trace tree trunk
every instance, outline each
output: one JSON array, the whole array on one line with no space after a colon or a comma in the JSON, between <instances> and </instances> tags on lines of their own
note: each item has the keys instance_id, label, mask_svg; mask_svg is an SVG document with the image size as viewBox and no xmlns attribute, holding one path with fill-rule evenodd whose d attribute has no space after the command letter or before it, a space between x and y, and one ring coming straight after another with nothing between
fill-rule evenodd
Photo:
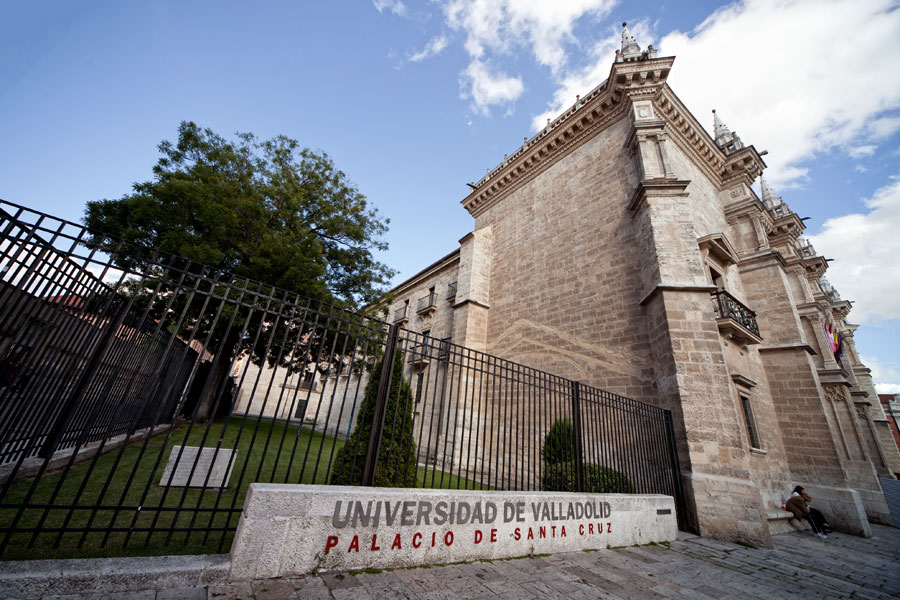
<instances>
[{"instance_id":1,"label":"tree trunk","mask_svg":"<svg viewBox=\"0 0 900 600\"><path fill-rule=\"evenodd\" d=\"M215 355L212 368L208 377L208 381L200 397L196 411L196 422L205 423L214 417L215 413L218 408L217 401L220 406L224 402L231 402L232 400L224 389L228 379L231 365L231 360L237 341L228 341L222 343Z\"/></svg>"}]
</instances>

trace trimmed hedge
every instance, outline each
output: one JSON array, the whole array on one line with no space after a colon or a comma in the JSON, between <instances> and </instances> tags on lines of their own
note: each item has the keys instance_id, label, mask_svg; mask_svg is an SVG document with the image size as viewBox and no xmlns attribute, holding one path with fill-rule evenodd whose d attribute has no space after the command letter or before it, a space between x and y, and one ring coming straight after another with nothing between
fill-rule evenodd
<instances>
[{"instance_id":1,"label":"trimmed hedge","mask_svg":"<svg viewBox=\"0 0 900 600\"><path fill-rule=\"evenodd\" d=\"M635 493L635 489L632 483L625 474L608 467L601 466L594 463L584 463L584 492L593 493ZM563 491L576 492L575 465L573 460L559 463L547 465L542 481L542 490L547 491Z\"/></svg>"},{"instance_id":2,"label":"trimmed hedge","mask_svg":"<svg viewBox=\"0 0 900 600\"><path fill-rule=\"evenodd\" d=\"M554 422L545 437L542 452L546 467L542 480L542 490L576 492L575 462L575 437L574 426L567 417L561 417ZM583 464L584 492L595 493L635 493L635 487L626 475L614 469L592 463Z\"/></svg>"}]
</instances>

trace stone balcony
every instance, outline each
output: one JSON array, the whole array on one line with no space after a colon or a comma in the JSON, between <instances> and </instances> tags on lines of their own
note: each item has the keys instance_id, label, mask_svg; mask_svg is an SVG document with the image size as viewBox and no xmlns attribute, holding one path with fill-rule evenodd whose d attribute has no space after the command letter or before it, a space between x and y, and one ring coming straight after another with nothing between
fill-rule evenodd
<instances>
[{"instance_id":1,"label":"stone balcony","mask_svg":"<svg viewBox=\"0 0 900 600\"><path fill-rule=\"evenodd\" d=\"M418 314L426 316L436 311L436 294L432 292L427 295L420 299L419 299L416 312Z\"/></svg>"},{"instance_id":2,"label":"stone balcony","mask_svg":"<svg viewBox=\"0 0 900 600\"><path fill-rule=\"evenodd\" d=\"M712 293L715 310L717 324L721 333L743 345L756 344L761 343L762 339L758 326L755 313L723 289Z\"/></svg>"},{"instance_id":3,"label":"stone balcony","mask_svg":"<svg viewBox=\"0 0 900 600\"><path fill-rule=\"evenodd\" d=\"M409 316L409 306L408 304L394 311L392 322L397 325L404 325L408 322Z\"/></svg>"},{"instance_id":4,"label":"stone balcony","mask_svg":"<svg viewBox=\"0 0 900 600\"><path fill-rule=\"evenodd\" d=\"M437 360L444 361L448 360L450 353L450 345L449 338L440 340L432 338L426 338L425 340L410 347L408 351L409 359L407 361L417 366L424 366L428 364L433 360Z\"/></svg>"}]
</instances>

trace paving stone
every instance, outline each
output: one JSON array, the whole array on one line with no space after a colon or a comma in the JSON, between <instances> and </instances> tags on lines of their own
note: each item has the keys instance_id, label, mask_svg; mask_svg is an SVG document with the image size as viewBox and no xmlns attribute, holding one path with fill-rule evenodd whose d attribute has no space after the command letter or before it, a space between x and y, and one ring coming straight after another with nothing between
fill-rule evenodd
<instances>
[{"instance_id":1,"label":"paving stone","mask_svg":"<svg viewBox=\"0 0 900 600\"><path fill-rule=\"evenodd\" d=\"M294 586L288 579L272 579L253 582L252 587L256 600L293 600L297 598Z\"/></svg>"},{"instance_id":2,"label":"paving stone","mask_svg":"<svg viewBox=\"0 0 900 600\"><path fill-rule=\"evenodd\" d=\"M155 600L156 596L156 590L143 590L141 591L106 593L101 596L101 600Z\"/></svg>"},{"instance_id":3,"label":"paving stone","mask_svg":"<svg viewBox=\"0 0 900 600\"><path fill-rule=\"evenodd\" d=\"M209 600L245 600L250 599L253 593L250 582L232 582L208 587L207 591Z\"/></svg>"},{"instance_id":4,"label":"paving stone","mask_svg":"<svg viewBox=\"0 0 900 600\"><path fill-rule=\"evenodd\" d=\"M333 598L332 593L321 578L314 576L294 579L290 580L294 587L298 597L304 600L330 600Z\"/></svg>"},{"instance_id":5,"label":"paving stone","mask_svg":"<svg viewBox=\"0 0 900 600\"><path fill-rule=\"evenodd\" d=\"M322 581L326 584L329 589L333 590L346 588L361 587L363 584L362 580L355 576L348 573L327 573L320 576Z\"/></svg>"},{"instance_id":6,"label":"paving stone","mask_svg":"<svg viewBox=\"0 0 900 600\"><path fill-rule=\"evenodd\" d=\"M332 591L332 597L336 600L375 600L373 596L363 587L358 587L354 588L340 588Z\"/></svg>"},{"instance_id":7,"label":"paving stone","mask_svg":"<svg viewBox=\"0 0 900 600\"><path fill-rule=\"evenodd\" d=\"M156 600L207 600L207 589L201 586L194 586L190 587L172 588L157 591Z\"/></svg>"}]
</instances>

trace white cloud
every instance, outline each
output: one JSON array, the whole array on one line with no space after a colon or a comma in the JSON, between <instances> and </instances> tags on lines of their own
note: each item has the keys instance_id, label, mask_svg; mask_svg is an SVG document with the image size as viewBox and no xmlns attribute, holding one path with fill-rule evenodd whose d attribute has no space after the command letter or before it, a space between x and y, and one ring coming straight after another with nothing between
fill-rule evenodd
<instances>
[{"instance_id":1,"label":"white cloud","mask_svg":"<svg viewBox=\"0 0 900 600\"><path fill-rule=\"evenodd\" d=\"M478 102L480 95L473 86L482 81L507 79L506 74L490 72L488 65L494 64L496 58L521 48L527 48L539 64L550 68L555 76L567 65L568 58L566 46L577 42L573 34L576 23L584 16L588 15L598 19L607 14L618 0L558 0L551 2L544 0L448 0L442 9L448 26L465 34L465 48L471 60L460 81L471 86L463 95L473 99L475 110L484 114L489 112L491 105ZM476 70L485 76L478 78L471 76Z\"/></svg>"},{"instance_id":2,"label":"white cloud","mask_svg":"<svg viewBox=\"0 0 900 600\"><path fill-rule=\"evenodd\" d=\"M860 354L860 359L871 371L871 375L875 384L877 392L882 394L895 393L900 393L900 370L884 364L873 356Z\"/></svg>"},{"instance_id":3,"label":"white cloud","mask_svg":"<svg viewBox=\"0 0 900 600\"><path fill-rule=\"evenodd\" d=\"M502 72L494 72L484 63L478 60L473 60L462 74L461 86L467 91L462 94L462 98L471 98L477 111L487 115L491 107L495 105L504 105L512 103L520 96L524 89L524 85L520 77L511 77Z\"/></svg>"},{"instance_id":4,"label":"white cloud","mask_svg":"<svg viewBox=\"0 0 900 600\"><path fill-rule=\"evenodd\" d=\"M850 2L815 0L743 0L714 12L691 33L671 32L660 41L660 55L678 57L668 83L704 124L711 125L710 109L716 108L723 119L748 143L770 150L768 178L776 187L796 183L807 175L798 165L819 153L837 148L849 151L886 136L900 127L900 117L890 113L900 108L900 77L893 76L900 53L900 11L893 0L857 0Z\"/></svg>"},{"instance_id":5,"label":"white cloud","mask_svg":"<svg viewBox=\"0 0 900 600\"><path fill-rule=\"evenodd\" d=\"M854 321L875 323L900 318L900 263L896 260L900 253L900 184L900 176L895 176L891 183L879 189L865 204L870 212L850 214L826 220L821 234L809 237L818 254L835 259L829 266L827 277L843 297L854 301L853 315Z\"/></svg>"},{"instance_id":6,"label":"white cloud","mask_svg":"<svg viewBox=\"0 0 900 600\"><path fill-rule=\"evenodd\" d=\"M867 131L873 140L882 140L888 138L900 129L900 116L894 117L884 117L871 120L867 126Z\"/></svg>"},{"instance_id":7,"label":"white cloud","mask_svg":"<svg viewBox=\"0 0 900 600\"><path fill-rule=\"evenodd\" d=\"M848 149L848 153L850 157L855 158L859 158L871 156L875 153L877 146L870 144L866 144L868 145L855 146Z\"/></svg>"},{"instance_id":8,"label":"white cloud","mask_svg":"<svg viewBox=\"0 0 900 600\"><path fill-rule=\"evenodd\" d=\"M434 38L420 51L409 56L409 61L414 62L420 62L432 56L435 56L439 54L446 48L449 43L449 40L445 35L441 35Z\"/></svg>"},{"instance_id":9,"label":"white cloud","mask_svg":"<svg viewBox=\"0 0 900 600\"><path fill-rule=\"evenodd\" d=\"M407 13L407 6L400 0L373 0L373 4L380 14L385 10L389 10L394 14L400 17L405 17Z\"/></svg>"}]
</instances>

